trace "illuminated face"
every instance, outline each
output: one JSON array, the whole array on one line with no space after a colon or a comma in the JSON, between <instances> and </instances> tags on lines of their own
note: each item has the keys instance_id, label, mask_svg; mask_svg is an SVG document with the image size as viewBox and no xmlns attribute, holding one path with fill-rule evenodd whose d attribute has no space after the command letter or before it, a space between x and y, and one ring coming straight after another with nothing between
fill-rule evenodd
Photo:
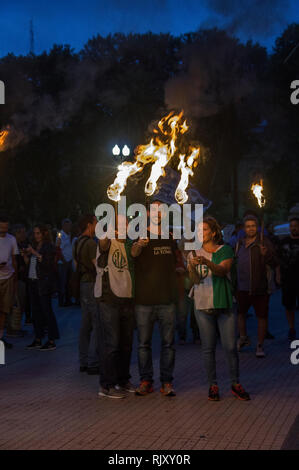
<instances>
[{"instance_id":1,"label":"illuminated face","mask_svg":"<svg viewBox=\"0 0 299 470\"><path fill-rule=\"evenodd\" d=\"M204 222L202 225L202 231L203 243L207 243L213 240L213 238L215 234L211 229L209 225L208 224ZM198 236L200 240L200 232L198 232Z\"/></svg>"},{"instance_id":2,"label":"illuminated face","mask_svg":"<svg viewBox=\"0 0 299 470\"><path fill-rule=\"evenodd\" d=\"M293 237L298 237L299 235L299 221L295 220L292 220L290 223L290 232Z\"/></svg>"},{"instance_id":3,"label":"illuminated face","mask_svg":"<svg viewBox=\"0 0 299 470\"><path fill-rule=\"evenodd\" d=\"M156 203L152 203L150 209L150 222L154 225L158 226L161 225L161 221L164 214L164 211L162 207L161 209L161 204L158 202L154 202Z\"/></svg>"},{"instance_id":4,"label":"illuminated face","mask_svg":"<svg viewBox=\"0 0 299 470\"><path fill-rule=\"evenodd\" d=\"M244 225L244 229L246 236L250 237L251 238L255 237L257 234L258 228L256 222L253 220L248 220L250 221L246 221Z\"/></svg>"}]
</instances>

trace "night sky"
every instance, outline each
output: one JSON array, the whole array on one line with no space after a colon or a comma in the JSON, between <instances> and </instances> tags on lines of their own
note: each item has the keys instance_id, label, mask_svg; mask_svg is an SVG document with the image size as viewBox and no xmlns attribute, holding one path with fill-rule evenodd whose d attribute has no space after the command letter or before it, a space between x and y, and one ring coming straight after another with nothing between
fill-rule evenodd
<instances>
[{"instance_id":1,"label":"night sky","mask_svg":"<svg viewBox=\"0 0 299 470\"><path fill-rule=\"evenodd\" d=\"M80 50L88 39L97 34L105 36L110 33L119 32L127 33L132 32L141 33L149 31L156 33L169 32L175 35L196 30L200 27L225 27L228 31L236 34L243 40L250 38L261 43L271 50L275 37L280 34L289 23L299 22L299 0L176 0L80 0L16 0L6 1L2 0L0 6L0 57L12 52L17 55L29 53L29 22L33 19L35 40L35 53L40 53L45 50L49 50L54 43L61 44L69 44L76 50Z\"/></svg>"}]
</instances>

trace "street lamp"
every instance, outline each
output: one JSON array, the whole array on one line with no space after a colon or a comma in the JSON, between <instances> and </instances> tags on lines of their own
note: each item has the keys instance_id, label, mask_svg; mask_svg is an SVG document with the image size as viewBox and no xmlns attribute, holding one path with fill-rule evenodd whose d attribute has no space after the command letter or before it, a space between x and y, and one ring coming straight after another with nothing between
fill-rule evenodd
<instances>
[{"instance_id":1,"label":"street lamp","mask_svg":"<svg viewBox=\"0 0 299 470\"><path fill-rule=\"evenodd\" d=\"M118 145L115 145L112 150L112 154L115 156L119 156L120 154L120 149Z\"/></svg>"},{"instance_id":2,"label":"street lamp","mask_svg":"<svg viewBox=\"0 0 299 470\"><path fill-rule=\"evenodd\" d=\"M113 156L117 157L121 156L120 157L122 161L122 157L128 157L130 154L130 148L125 144L121 150L119 146L117 144L113 147L112 152Z\"/></svg>"},{"instance_id":3,"label":"street lamp","mask_svg":"<svg viewBox=\"0 0 299 470\"><path fill-rule=\"evenodd\" d=\"M130 154L130 148L126 145L125 144L122 150L122 154L123 156L128 157Z\"/></svg>"}]
</instances>

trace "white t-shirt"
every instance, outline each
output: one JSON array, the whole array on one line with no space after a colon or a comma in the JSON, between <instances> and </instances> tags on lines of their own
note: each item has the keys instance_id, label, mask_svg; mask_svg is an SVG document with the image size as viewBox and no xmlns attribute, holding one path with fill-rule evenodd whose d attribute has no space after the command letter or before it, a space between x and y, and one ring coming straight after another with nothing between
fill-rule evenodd
<instances>
[{"instance_id":1,"label":"white t-shirt","mask_svg":"<svg viewBox=\"0 0 299 470\"><path fill-rule=\"evenodd\" d=\"M4 237L0 237L0 263L7 262L5 266L0 267L0 279L2 280L7 279L11 277L15 271L13 267L12 260L12 255L18 255L19 253L16 238L9 234Z\"/></svg>"},{"instance_id":2,"label":"white t-shirt","mask_svg":"<svg viewBox=\"0 0 299 470\"><path fill-rule=\"evenodd\" d=\"M37 279L36 264L37 266L37 259L35 255L32 255L30 259L30 262L28 276L29 279Z\"/></svg>"}]
</instances>

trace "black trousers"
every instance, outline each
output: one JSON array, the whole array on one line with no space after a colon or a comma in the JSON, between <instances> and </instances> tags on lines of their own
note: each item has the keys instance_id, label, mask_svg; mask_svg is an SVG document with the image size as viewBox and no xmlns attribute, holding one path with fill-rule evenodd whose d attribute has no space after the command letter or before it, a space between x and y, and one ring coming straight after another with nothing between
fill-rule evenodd
<instances>
[{"instance_id":1,"label":"black trousers","mask_svg":"<svg viewBox=\"0 0 299 470\"><path fill-rule=\"evenodd\" d=\"M38 285L38 280L29 280L29 288L33 323L35 335L36 339L41 339L44 335L44 326L47 325L48 329L48 339L53 342L55 339L59 339L59 332L57 323L55 315L52 308L52 303L51 294L44 295L40 295Z\"/></svg>"},{"instance_id":2,"label":"black trousers","mask_svg":"<svg viewBox=\"0 0 299 470\"><path fill-rule=\"evenodd\" d=\"M101 361L102 365L100 373L100 385L105 388L109 388L118 384L125 385L130 378L130 367L134 328L135 324L134 316L134 312L132 307L114 305L101 302L99 304L99 318L100 322L99 329L99 344Z\"/></svg>"}]
</instances>

